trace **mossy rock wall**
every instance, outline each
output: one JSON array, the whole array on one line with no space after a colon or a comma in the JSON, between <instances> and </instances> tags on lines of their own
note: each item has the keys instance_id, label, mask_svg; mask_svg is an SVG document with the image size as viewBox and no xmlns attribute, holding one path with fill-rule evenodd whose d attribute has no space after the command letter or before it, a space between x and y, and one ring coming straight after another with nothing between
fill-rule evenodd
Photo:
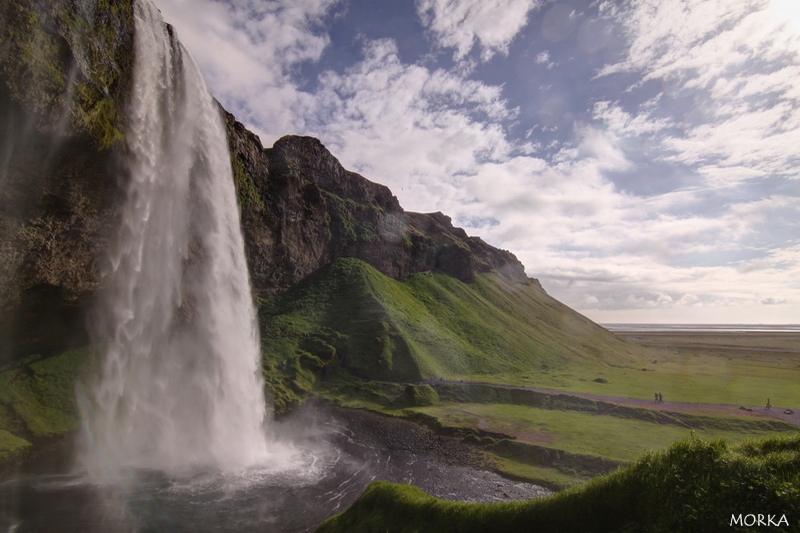
<instances>
[{"instance_id":1,"label":"mossy rock wall","mask_svg":"<svg viewBox=\"0 0 800 533\"><path fill-rule=\"evenodd\" d=\"M99 148L112 147L123 139L122 129L125 119L125 105L133 62L133 11L132 0L57 1L9 0L2 9L3 22L0 26L0 66L6 98L17 104L31 117L36 130L57 135L72 135L78 132L88 133Z\"/></svg>"},{"instance_id":2,"label":"mossy rock wall","mask_svg":"<svg viewBox=\"0 0 800 533\"><path fill-rule=\"evenodd\" d=\"M16 362L0 371L0 463L18 457L23 453L32 449L34 445L77 429L79 425L79 419L75 393L76 387L80 390L82 377L91 356L90 348L69 351L48 357L36 354Z\"/></svg>"},{"instance_id":3,"label":"mossy rock wall","mask_svg":"<svg viewBox=\"0 0 800 533\"><path fill-rule=\"evenodd\" d=\"M0 338L0 363L34 352L49 354L88 343L84 316L93 293L99 289L100 260L108 246L110 228L116 227L121 186L125 180L123 135L126 103L133 63L133 13L131 0L112 1L104 0L10 0L0 5L0 125L0 144L2 183L0 187Z\"/></svg>"}]
</instances>

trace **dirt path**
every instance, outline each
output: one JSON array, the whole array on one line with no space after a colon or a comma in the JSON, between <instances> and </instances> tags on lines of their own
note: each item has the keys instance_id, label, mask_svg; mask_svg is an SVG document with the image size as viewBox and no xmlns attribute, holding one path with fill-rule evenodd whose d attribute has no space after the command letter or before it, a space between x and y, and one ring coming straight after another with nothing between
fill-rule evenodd
<instances>
[{"instance_id":1,"label":"dirt path","mask_svg":"<svg viewBox=\"0 0 800 533\"><path fill-rule=\"evenodd\" d=\"M709 404L678 402L669 402L657 403L651 400L618 397L568 391L548 388L494 384L494 383L453 380L432 379L421 382L425 384L459 384L471 386L485 386L509 389L525 390L547 394L569 396L601 401L618 405L642 407L653 410L667 412L692 413L698 414L702 411L715 411L721 414L759 418L773 418L783 420L796 426L800 427L800 408L796 407L774 406L770 409L763 407L747 407L743 409L743 406L723 404ZM784 412L788 410L793 413Z\"/></svg>"}]
</instances>

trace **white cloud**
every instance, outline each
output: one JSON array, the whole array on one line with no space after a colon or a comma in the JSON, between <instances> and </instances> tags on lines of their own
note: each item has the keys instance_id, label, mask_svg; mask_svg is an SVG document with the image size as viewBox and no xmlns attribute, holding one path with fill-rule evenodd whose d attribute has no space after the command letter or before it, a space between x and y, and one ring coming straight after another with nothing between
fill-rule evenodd
<instances>
[{"instance_id":1,"label":"white cloud","mask_svg":"<svg viewBox=\"0 0 800 533\"><path fill-rule=\"evenodd\" d=\"M625 61L604 68L604 74L626 70L647 72L646 78L665 78L696 70L697 66L709 66L710 72L694 73L713 78L732 64L740 64L746 56L740 52L729 55L731 30L720 32L722 28L736 27L751 14L766 7L768 0L636 0L613 13L629 38L629 49Z\"/></svg>"},{"instance_id":2,"label":"white cloud","mask_svg":"<svg viewBox=\"0 0 800 533\"><path fill-rule=\"evenodd\" d=\"M771 17L779 24L786 24L789 30L794 32L800 34L800 5L794 0L771 0L768 10Z\"/></svg>"},{"instance_id":3,"label":"white cloud","mask_svg":"<svg viewBox=\"0 0 800 533\"><path fill-rule=\"evenodd\" d=\"M496 54L506 54L510 43L527 23L528 13L542 4L542 0L497 0L490 2L482 0L416 0L417 12L424 26L428 28L440 46L455 48L454 59L460 60L466 57L476 44L480 47L482 60L487 60Z\"/></svg>"},{"instance_id":4,"label":"white cloud","mask_svg":"<svg viewBox=\"0 0 800 533\"><path fill-rule=\"evenodd\" d=\"M608 322L621 321L647 322L646 317L651 316L663 321L686 322L698 321L713 322L735 321L744 323L765 322L796 323L796 314L800 309L800 290L793 281L800 273L800 249L793 248L765 253L764 258L752 261L745 265L724 265L709 267L680 268L647 261L637 262L632 256L606 257L611 264L618 262L631 276L623 278L606 277L602 284L591 281L562 284L561 289L568 295L573 293L578 309L590 312L599 320ZM587 287L592 287L591 294L601 302L600 306L585 306ZM629 311L635 308L645 312L660 307L664 313L637 315ZM565 279L577 279L575 273L569 271L570 264L562 264ZM775 305L769 312L758 311L760 305ZM659 286L660 292L652 291L653 286ZM658 296L667 295L669 299Z\"/></svg>"},{"instance_id":5,"label":"white cloud","mask_svg":"<svg viewBox=\"0 0 800 533\"><path fill-rule=\"evenodd\" d=\"M583 302L584 304L584 308L590 308L588 309L596 308L599 306L600 302L598 298L592 295L586 295L584 298Z\"/></svg>"},{"instance_id":6,"label":"white cloud","mask_svg":"<svg viewBox=\"0 0 800 533\"><path fill-rule=\"evenodd\" d=\"M629 113L623 110L621 106L607 101L596 102L593 111L593 117L604 122L610 132L620 135L640 136L655 134L675 125L669 118L653 118L649 112L645 111L648 107L652 107L651 103L647 102L642 107L643 111L635 115Z\"/></svg>"},{"instance_id":7,"label":"white cloud","mask_svg":"<svg viewBox=\"0 0 800 533\"><path fill-rule=\"evenodd\" d=\"M270 142L279 136L298 129L295 107L302 96L289 76L299 62L318 60L329 41L328 34L320 29L320 25L337 0L276 0L272 1L248 0L229 2L214 0L153 0L167 22L176 24L179 39L188 48L203 72L211 92L240 120L262 135L269 138L264 141Z\"/></svg>"},{"instance_id":8,"label":"white cloud","mask_svg":"<svg viewBox=\"0 0 800 533\"><path fill-rule=\"evenodd\" d=\"M590 102L590 123L577 125L575 138L548 147L558 152L551 158L536 157L542 145L534 138L517 142L502 125L518 113L504 100L501 87L473 80L467 57L476 45L484 59L505 52L539 1L498 2L419 0L416 5L422 19L441 46L452 47L461 63L452 70L402 63L394 40L363 40L363 58L342 72L324 71L312 92L297 87L291 75L299 62L318 60L330 39L319 26L334 0L227 4L204 0L157 0L168 20L180 20L179 36L198 59L216 96L239 118L259 132L267 145L285 133L316 134L345 166L390 187L407 210L442 211L491 244L512 250L553 295L598 319L646 321L645 317L671 318L676 321L742 319L750 309L768 309L765 321L800 315L800 249L771 238L800 206L789 187L779 196L738 192L742 184L768 176L797 177L793 155L800 123L800 78L791 36L757 26L764 2L697 1L637 1L604 9L604 17L616 16L632 45L627 57L601 75L634 74L663 89L640 98ZM690 168L702 181L644 199L619 191L608 176L638 171L632 149ZM730 191L723 201L712 194L717 188ZM550 62L550 55L542 50L536 61ZM688 100L696 108L684 113ZM634 84L632 95L645 85Z\"/></svg>"},{"instance_id":9,"label":"white cloud","mask_svg":"<svg viewBox=\"0 0 800 533\"><path fill-rule=\"evenodd\" d=\"M612 134L592 128L584 128L578 131L581 138L581 140L578 150L578 156L590 159L594 162L597 169L603 171L620 171L632 168L632 164L627 160L625 155L618 145L616 137Z\"/></svg>"},{"instance_id":10,"label":"white cloud","mask_svg":"<svg viewBox=\"0 0 800 533\"><path fill-rule=\"evenodd\" d=\"M451 213L463 198L463 191L459 184L467 177L474 174L483 162L505 160L511 148L502 130L492 119L512 116L501 97L498 88L465 79L456 73L440 70L430 70L423 66L402 64L393 40L365 42L365 59L341 74L328 71L321 77L318 91L305 102L304 114L310 132L320 137L346 166L376 181L389 185L407 209L424 211L441 210Z\"/></svg>"},{"instance_id":11,"label":"white cloud","mask_svg":"<svg viewBox=\"0 0 800 533\"><path fill-rule=\"evenodd\" d=\"M624 72L640 73L643 81L660 81L663 85L660 107L662 113L674 106L676 120L653 119L649 110L643 108L632 113L624 111L618 106L603 102L595 105L595 114L617 132L630 135L657 135L664 160L697 168L711 187L731 187L742 181L766 175L781 175L795 179L799 177L797 152L792 148L800 134L800 90L796 82L800 74L800 35L789 30L784 19L775 16L774 4L766 0L638 0L615 12L617 22L627 35L630 46L626 59L601 70L601 76ZM693 109L680 111L689 104Z\"/></svg>"},{"instance_id":12,"label":"white cloud","mask_svg":"<svg viewBox=\"0 0 800 533\"><path fill-rule=\"evenodd\" d=\"M696 295L691 293L684 293L681 297L677 303L679 307L687 307L702 306L702 299Z\"/></svg>"}]
</instances>

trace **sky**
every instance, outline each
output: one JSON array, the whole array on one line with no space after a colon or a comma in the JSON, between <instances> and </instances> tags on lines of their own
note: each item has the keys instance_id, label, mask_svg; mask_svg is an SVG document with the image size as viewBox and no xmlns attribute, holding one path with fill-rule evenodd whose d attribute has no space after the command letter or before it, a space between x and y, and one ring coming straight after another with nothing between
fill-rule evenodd
<instances>
[{"instance_id":1,"label":"sky","mask_svg":"<svg viewBox=\"0 0 800 533\"><path fill-rule=\"evenodd\" d=\"M199 65L212 94L268 147L286 133L318 137L345 167L390 188L407 211L446 213L470 234L514 253L548 293L599 323L720 323L780 324L800 322L800 2L793 0L236 0L154 0Z\"/></svg>"}]
</instances>

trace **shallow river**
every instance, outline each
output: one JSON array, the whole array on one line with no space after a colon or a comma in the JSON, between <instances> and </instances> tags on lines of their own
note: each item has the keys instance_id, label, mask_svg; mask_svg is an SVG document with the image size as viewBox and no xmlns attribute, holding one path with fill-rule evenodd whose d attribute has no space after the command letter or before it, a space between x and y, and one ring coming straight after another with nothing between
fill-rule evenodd
<instances>
[{"instance_id":1,"label":"shallow river","mask_svg":"<svg viewBox=\"0 0 800 533\"><path fill-rule=\"evenodd\" d=\"M538 486L508 480L493 473L462 466L452 466L437 460L401 450L390 450L373 439L357 434L344 422L330 416L305 412L284 421L277 433L291 436L292 459L235 473L201 472L169 477L159 472L137 472L122 476L114 484L94 485L74 466L72 443L66 442L51 452L5 476L0 483L0 532L54 532L59 531L106 532L126 531L145 532L179 531L256 532L289 532L312 531L328 516L344 510L359 496L371 481L380 479L417 485L430 494L443 498L467 501L503 501L540 497L550 493Z\"/></svg>"}]
</instances>

